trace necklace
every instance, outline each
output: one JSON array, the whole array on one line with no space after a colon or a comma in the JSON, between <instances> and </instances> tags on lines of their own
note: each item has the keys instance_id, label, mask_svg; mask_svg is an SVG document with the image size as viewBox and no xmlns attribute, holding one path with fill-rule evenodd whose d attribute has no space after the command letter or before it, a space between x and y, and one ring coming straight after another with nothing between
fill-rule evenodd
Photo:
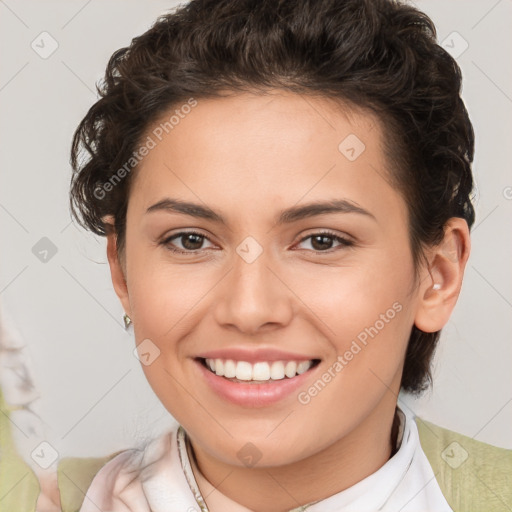
<instances>
[{"instance_id":1,"label":"necklace","mask_svg":"<svg viewBox=\"0 0 512 512\"><path fill-rule=\"evenodd\" d=\"M183 427L180 425L177 432L177 439L179 458L189 487L192 492L201 512L210 512L197 484L190 462L194 456L190 441ZM404 413L396 407L391 432L391 441L392 449L390 459L397 453L401 445L403 435L404 423ZM312 505L317 503L322 500L318 500L293 509L289 512L304 512Z\"/></svg>"}]
</instances>

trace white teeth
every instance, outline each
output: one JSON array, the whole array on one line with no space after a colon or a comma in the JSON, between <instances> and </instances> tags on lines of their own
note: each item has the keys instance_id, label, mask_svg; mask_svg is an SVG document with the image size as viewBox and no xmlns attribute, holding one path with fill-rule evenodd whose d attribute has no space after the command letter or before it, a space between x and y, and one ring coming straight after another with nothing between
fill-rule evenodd
<instances>
[{"instance_id":1,"label":"white teeth","mask_svg":"<svg viewBox=\"0 0 512 512\"><path fill-rule=\"evenodd\" d=\"M287 361L257 362L253 364L245 361L240 361L216 359L206 359L206 365L214 373L219 376L223 376L227 378L234 378L245 381L258 381L281 380L285 378L292 378L305 372L311 368L313 361Z\"/></svg>"},{"instance_id":2,"label":"white teeth","mask_svg":"<svg viewBox=\"0 0 512 512\"><path fill-rule=\"evenodd\" d=\"M299 374L299 375L305 372L310 368L311 364L311 362L309 361L301 361L297 366L297 374Z\"/></svg>"},{"instance_id":3,"label":"white teeth","mask_svg":"<svg viewBox=\"0 0 512 512\"><path fill-rule=\"evenodd\" d=\"M297 363L293 361L290 361L286 363L285 370L285 375L289 378L295 377L297 368Z\"/></svg>"},{"instance_id":4,"label":"white teeth","mask_svg":"<svg viewBox=\"0 0 512 512\"><path fill-rule=\"evenodd\" d=\"M228 378L234 378L236 375L236 363L232 360L226 360L224 366L224 376Z\"/></svg>"},{"instance_id":5,"label":"white teeth","mask_svg":"<svg viewBox=\"0 0 512 512\"><path fill-rule=\"evenodd\" d=\"M223 376L224 374L224 367L223 360L219 359L216 359L215 362L215 373L219 376Z\"/></svg>"},{"instance_id":6,"label":"white teeth","mask_svg":"<svg viewBox=\"0 0 512 512\"><path fill-rule=\"evenodd\" d=\"M252 370L252 380L258 380L262 381L270 379L270 365L266 362L258 362L253 365Z\"/></svg>"},{"instance_id":7,"label":"white teeth","mask_svg":"<svg viewBox=\"0 0 512 512\"><path fill-rule=\"evenodd\" d=\"M239 361L236 366L236 378L240 380L244 380L247 381L252 380L252 366L250 363L243 361Z\"/></svg>"},{"instance_id":8,"label":"white teeth","mask_svg":"<svg viewBox=\"0 0 512 512\"><path fill-rule=\"evenodd\" d=\"M273 362L270 368L270 378L273 380L279 380L284 379L285 375L284 366L283 362L279 361L275 361L277 362Z\"/></svg>"}]
</instances>

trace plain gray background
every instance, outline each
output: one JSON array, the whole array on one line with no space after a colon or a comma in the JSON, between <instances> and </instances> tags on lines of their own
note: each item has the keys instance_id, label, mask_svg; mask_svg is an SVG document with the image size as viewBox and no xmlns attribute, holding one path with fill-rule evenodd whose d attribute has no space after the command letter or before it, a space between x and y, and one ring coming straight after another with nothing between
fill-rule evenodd
<instances>
[{"instance_id":1,"label":"plain gray background","mask_svg":"<svg viewBox=\"0 0 512 512\"><path fill-rule=\"evenodd\" d=\"M159 15L174 6L176 2L119 0L42 1L0 0L0 218L1 234L0 265L0 302L24 340L39 398L36 404L44 430L36 436L21 432L25 427L20 418L16 434L27 454L43 437L62 455L101 455L127 447L164 429L173 421L152 392L133 353L133 333L122 328L122 310L111 284L105 252L105 240L83 231L71 223L68 206L70 142L74 129L96 99L95 82L101 78L110 54L147 29ZM477 185L476 224L472 232L472 250L459 303L442 336L434 364L434 389L417 401L405 396L402 402L425 419L485 442L511 448L512 401L511 242L512 178L509 161L512 102L511 36L512 1L441 1L429 0L415 3L435 20L440 41L457 53L464 78L463 96L476 132L475 180ZM51 240L57 251L45 264L34 255L33 248L44 236ZM59 47L45 59L30 46L45 37L44 51L50 51L54 39Z\"/></svg>"}]
</instances>

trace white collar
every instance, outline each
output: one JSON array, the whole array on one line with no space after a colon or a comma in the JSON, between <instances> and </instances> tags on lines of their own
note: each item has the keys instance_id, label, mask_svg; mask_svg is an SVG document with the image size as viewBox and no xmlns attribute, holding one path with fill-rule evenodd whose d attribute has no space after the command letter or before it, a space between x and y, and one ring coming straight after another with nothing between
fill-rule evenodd
<instances>
[{"instance_id":1,"label":"white collar","mask_svg":"<svg viewBox=\"0 0 512 512\"><path fill-rule=\"evenodd\" d=\"M207 507L194 477L186 447L184 429L178 426L173 430L149 443L144 450L130 450L122 453L105 465L94 478L80 512L95 512L99 509L111 512L208 512ZM413 417L406 415L398 408L400 420L400 448L379 470L349 488L318 502L296 508L292 512L379 512L424 512L428 511L443 512L452 512L438 485L430 465L420 445L417 427Z\"/></svg>"}]
</instances>

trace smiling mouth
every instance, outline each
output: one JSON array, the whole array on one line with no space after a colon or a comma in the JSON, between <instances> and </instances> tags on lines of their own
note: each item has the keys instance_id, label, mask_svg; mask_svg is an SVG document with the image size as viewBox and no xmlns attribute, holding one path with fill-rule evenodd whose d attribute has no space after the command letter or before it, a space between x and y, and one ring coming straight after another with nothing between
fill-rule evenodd
<instances>
[{"instance_id":1,"label":"smiling mouth","mask_svg":"<svg viewBox=\"0 0 512 512\"><path fill-rule=\"evenodd\" d=\"M232 382L247 383L259 383L259 384L282 380L290 380L310 370L315 367L320 363L320 359L313 359L306 361L262 361L254 363L250 363L246 361L237 361L230 359L214 359L196 358L207 370L216 375Z\"/></svg>"}]
</instances>

